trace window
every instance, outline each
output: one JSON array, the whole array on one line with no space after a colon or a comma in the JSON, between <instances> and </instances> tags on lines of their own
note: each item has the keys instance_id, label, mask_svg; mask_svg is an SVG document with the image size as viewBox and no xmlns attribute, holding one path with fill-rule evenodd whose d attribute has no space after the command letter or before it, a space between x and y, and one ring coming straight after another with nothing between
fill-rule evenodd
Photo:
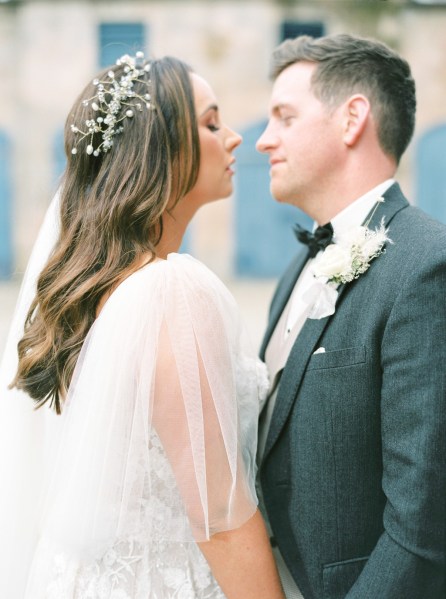
<instances>
[{"instance_id":1,"label":"window","mask_svg":"<svg viewBox=\"0 0 446 599\"><path fill-rule=\"evenodd\" d=\"M319 22L309 22L289 21L287 20L282 22L280 33L280 41L283 41L287 39L294 38L300 35L308 35L316 38L323 36L325 32L323 23Z\"/></svg>"}]
</instances>

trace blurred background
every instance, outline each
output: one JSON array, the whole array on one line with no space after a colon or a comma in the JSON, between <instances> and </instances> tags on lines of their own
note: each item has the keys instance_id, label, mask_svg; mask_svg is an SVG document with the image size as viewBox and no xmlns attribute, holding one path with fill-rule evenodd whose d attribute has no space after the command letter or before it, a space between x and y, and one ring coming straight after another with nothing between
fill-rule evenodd
<instances>
[{"instance_id":1,"label":"blurred background","mask_svg":"<svg viewBox=\"0 0 446 599\"><path fill-rule=\"evenodd\" d=\"M254 343L259 344L266 321L267 309L276 282L297 249L291 225L297 221L307 226L311 223L295 208L277 204L269 194L268 158L255 152L255 142L265 126L271 84L268 78L269 60L273 48L283 40L300 34L321 35L343 32L375 37L395 48L410 62L417 85L418 110L416 134L401 164L398 179L410 201L446 223L446 15L446 0L126 0L0 0L0 352L21 278L36 235L64 167L63 124L76 95L100 68L113 63L121 55L143 49L149 58L170 54L181 57L210 82L216 93L224 120L243 135L244 143L237 151L234 197L202 208L189 229L182 250L194 255L216 272L229 286L239 302Z\"/></svg>"}]
</instances>

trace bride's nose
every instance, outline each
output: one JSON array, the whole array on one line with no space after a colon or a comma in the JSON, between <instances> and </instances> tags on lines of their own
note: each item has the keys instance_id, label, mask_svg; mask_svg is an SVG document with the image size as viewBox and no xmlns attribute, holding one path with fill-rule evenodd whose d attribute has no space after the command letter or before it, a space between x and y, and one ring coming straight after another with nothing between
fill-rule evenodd
<instances>
[{"instance_id":1,"label":"bride's nose","mask_svg":"<svg viewBox=\"0 0 446 599\"><path fill-rule=\"evenodd\" d=\"M237 133L228 127L226 127L227 131L225 141L225 148L230 151L232 151L241 144L242 140L242 136Z\"/></svg>"}]
</instances>

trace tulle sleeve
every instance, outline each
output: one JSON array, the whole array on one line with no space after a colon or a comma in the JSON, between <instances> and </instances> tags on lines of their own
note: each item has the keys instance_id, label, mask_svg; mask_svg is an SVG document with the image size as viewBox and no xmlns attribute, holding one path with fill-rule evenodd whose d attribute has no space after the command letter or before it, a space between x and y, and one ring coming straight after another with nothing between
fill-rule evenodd
<instances>
[{"instance_id":1,"label":"tulle sleeve","mask_svg":"<svg viewBox=\"0 0 446 599\"><path fill-rule=\"evenodd\" d=\"M55 463L45 502L42 532L81 557L97 556L118 539L139 535L179 542L208 540L215 533L239 527L253 515L257 502L254 485L259 391L259 364L243 333L233 298L219 280L202 265L190 257L170 255L168 260L147 266L124 281L107 302L85 341L75 372L61 421L60 439L54 452Z\"/></svg>"},{"instance_id":2,"label":"tulle sleeve","mask_svg":"<svg viewBox=\"0 0 446 599\"><path fill-rule=\"evenodd\" d=\"M160 331L156 364L153 409L153 424L169 457L194 535L197 540L209 539L212 534L239 526L252 515L255 508L255 497L252 478L254 473L252 460L243 461L242 445L251 445L247 454L254 455L256 439L243 438L237 401L237 360L242 358L235 306L230 306L230 298L209 288L207 283L198 286L195 281L178 285L169 280L165 314ZM253 418L259 413L253 407ZM239 397L239 401L246 401L245 397Z\"/></svg>"}]
</instances>

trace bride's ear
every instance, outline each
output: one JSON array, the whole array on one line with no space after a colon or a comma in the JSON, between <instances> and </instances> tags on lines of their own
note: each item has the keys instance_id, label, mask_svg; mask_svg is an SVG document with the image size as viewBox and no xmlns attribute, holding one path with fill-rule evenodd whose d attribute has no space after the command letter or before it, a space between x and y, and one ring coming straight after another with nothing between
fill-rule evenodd
<instances>
[{"instance_id":1,"label":"bride's ear","mask_svg":"<svg viewBox=\"0 0 446 599\"><path fill-rule=\"evenodd\" d=\"M370 114L370 104L368 99L362 94L355 94L348 99L345 103L344 108L343 137L344 143L348 146L354 146L360 138L367 124Z\"/></svg>"}]
</instances>

